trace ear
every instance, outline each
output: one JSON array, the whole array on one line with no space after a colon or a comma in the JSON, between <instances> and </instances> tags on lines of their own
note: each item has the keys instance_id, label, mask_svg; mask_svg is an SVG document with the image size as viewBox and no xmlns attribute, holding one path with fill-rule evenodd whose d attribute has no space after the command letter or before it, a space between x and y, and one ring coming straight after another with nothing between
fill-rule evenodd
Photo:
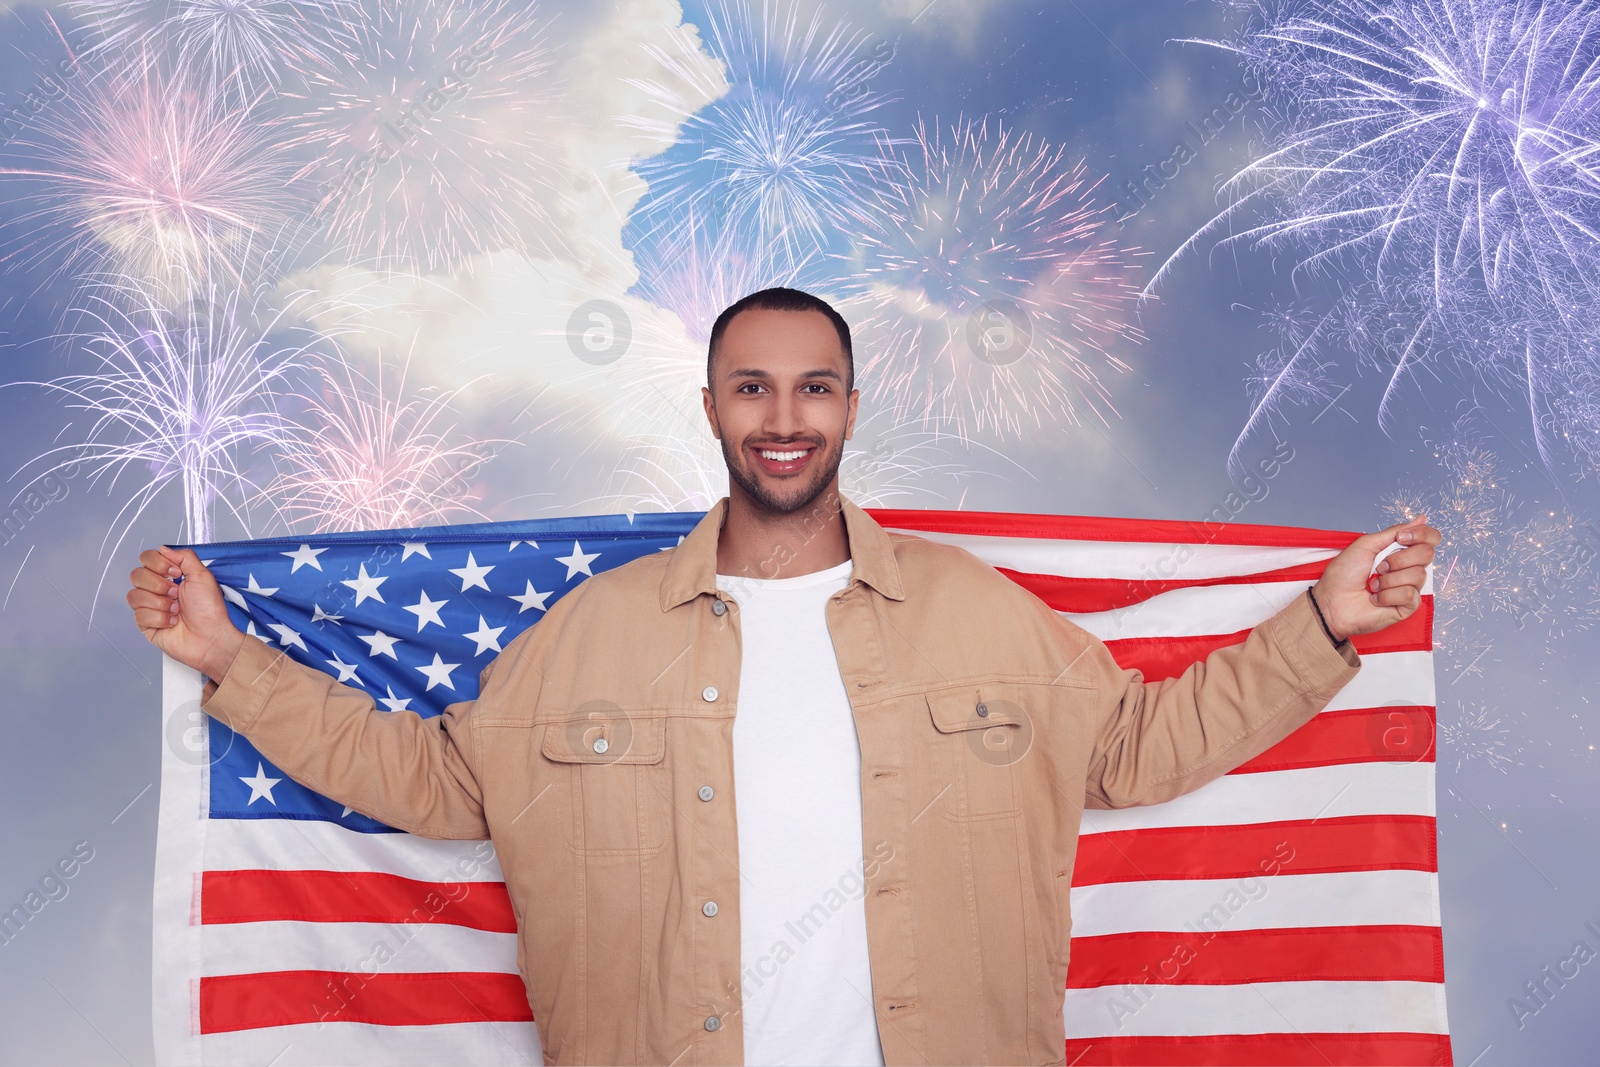
<instances>
[{"instance_id":1,"label":"ear","mask_svg":"<svg viewBox=\"0 0 1600 1067\"><path fill-rule=\"evenodd\" d=\"M859 397L859 389L852 389L848 397L847 407L848 411L844 439L852 439L854 426L857 418Z\"/></svg>"},{"instance_id":2,"label":"ear","mask_svg":"<svg viewBox=\"0 0 1600 1067\"><path fill-rule=\"evenodd\" d=\"M717 418L711 391L706 387L702 387L702 393L703 405L714 439L721 440L720 426Z\"/></svg>"}]
</instances>

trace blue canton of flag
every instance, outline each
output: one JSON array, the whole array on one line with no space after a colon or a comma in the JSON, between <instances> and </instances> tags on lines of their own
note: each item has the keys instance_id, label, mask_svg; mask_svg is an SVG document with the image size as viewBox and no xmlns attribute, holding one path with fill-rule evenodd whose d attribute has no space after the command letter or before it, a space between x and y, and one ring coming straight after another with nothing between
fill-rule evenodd
<instances>
[{"instance_id":1,"label":"blue canton of flag","mask_svg":"<svg viewBox=\"0 0 1600 1067\"><path fill-rule=\"evenodd\" d=\"M704 514L696 512L600 516L470 524L213 543L195 547L222 587L234 623L296 659L372 695L379 709L437 716L449 704L477 698L481 670L515 638L586 577L676 545ZM211 819L319 819L371 834L398 832L294 782L260 754L248 739L208 718L210 753L208 800Z\"/></svg>"}]
</instances>

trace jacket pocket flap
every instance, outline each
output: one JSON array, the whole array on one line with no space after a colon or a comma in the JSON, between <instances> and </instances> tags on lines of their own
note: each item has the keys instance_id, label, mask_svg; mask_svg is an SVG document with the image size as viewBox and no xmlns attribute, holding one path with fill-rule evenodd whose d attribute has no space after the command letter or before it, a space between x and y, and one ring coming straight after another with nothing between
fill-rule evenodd
<instances>
[{"instance_id":1,"label":"jacket pocket flap","mask_svg":"<svg viewBox=\"0 0 1600 1067\"><path fill-rule=\"evenodd\" d=\"M1022 724L1027 721L1018 693L1011 687L987 684L979 686L969 685L930 691L924 694L936 729L946 733L1005 725Z\"/></svg>"},{"instance_id":2,"label":"jacket pocket flap","mask_svg":"<svg viewBox=\"0 0 1600 1067\"><path fill-rule=\"evenodd\" d=\"M665 748L666 717L661 715L617 715L599 715L549 722L541 746L542 754L553 761L596 765L617 764L650 764L662 762Z\"/></svg>"}]
</instances>

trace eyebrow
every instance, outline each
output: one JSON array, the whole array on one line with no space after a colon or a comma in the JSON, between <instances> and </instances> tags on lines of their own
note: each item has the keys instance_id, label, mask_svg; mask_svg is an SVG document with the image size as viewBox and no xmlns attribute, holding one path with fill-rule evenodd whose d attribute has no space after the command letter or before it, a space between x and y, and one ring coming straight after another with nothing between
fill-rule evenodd
<instances>
[{"instance_id":1,"label":"eyebrow","mask_svg":"<svg viewBox=\"0 0 1600 1067\"><path fill-rule=\"evenodd\" d=\"M737 378L751 378L767 380L771 380L773 376L767 370L756 368L741 368L729 372L727 376ZM799 378L804 379L813 379L826 378L842 383L843 378L837 371L826 368L820 368L800 373Z\"/></svg>"}]
</instances>

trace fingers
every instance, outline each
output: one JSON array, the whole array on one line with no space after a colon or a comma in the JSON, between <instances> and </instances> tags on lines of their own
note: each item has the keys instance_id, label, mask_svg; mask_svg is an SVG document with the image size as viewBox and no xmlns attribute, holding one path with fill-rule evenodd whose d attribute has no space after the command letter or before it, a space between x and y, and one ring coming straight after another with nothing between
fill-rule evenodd
<instances>
[{"instance_id":1,"label":"fingers","mask_svg":"<svg viewBox=\"0 0 1600 1067\"><path fill-rule=\"evenodd\" d=\"M175 615L163 609L139 608L134 611L135 624L142 630L155 630L167 628L175 624L177 620Z\"/></svg>"},{"instance_id":2,"label":"fingers","mask_svg":"<svg viewBox=\"0 0 1600 1067\"><path fill-rule=\"evenodd\" d=\"M1378 606L1411 608L1420 605L1420 593L1417 587L1409 585L1401 585L1392 587L1382 588L1375 594L1369 594L1369 601Z\"/></svg>"},{"instance_id":3,"label":"fingers","mask_svg":"<svg viewBox=\"0 0 1600 1067\"><path fill-rule=\"evenodd\" d=\"M1404 522L1360 537L1352 544L1359 544L1368 551L1377 554L1390 545L1398 542L1409 543L1421 524L1425 522L1425 516L1420 515Z\"/></svg>"},{"instance_id":4,"label":"fingers","mask_svg":"<svg viewBox=\"0 0 1600 1067\"><path fill-rule=\"evenodd\" d=\"M164 572L159 573L147 566L136 569L130 573L130 582L135 588L163 594L170 589L175 596L177 587Z\"/></svg>"},{"instance_id":5,"label":"fingers","mask_svg":"<svg viewBox=\"0 0 1600 1067\"><path fill-rule=\"evenodd\" d=\"M1377 563L1375 570L1379 574L1415 567L1424 567L1433 560L1436 551L1433 545L1423 543L1400 549L1386 556Z\"/></svg>"},{"instance_id":6,"label":"fingers","mask_svg":"<svg viewBox=\"0 0 1600 1067\"><path fill-rule=\"evenodd\" d=\"M1412 588L1420 591L1426 580L1426 568L1418 566L1405 568L1374 576L1379 589L1390 589L1404 587Z\"/></svg>"},{"instance_id":7,"label":"fingers","mask_svg":"<svg viewBox=\"0 0 1600 1067\"><path fill-rule=\"evenodd\" d=\"M135 589L129 591L126 597L127 604L136 611L143 609L157 610L169 613L175 613L178 608L178 602L175 596L171 596L161 593Z\"/></svg>"},{"instance_id":8,"label":"fingers","mask_svg":"<svg viewBox=\"0 0 1600 1067\"><path fill-rule=\"evenodd\" d=\"M170 572L176 568L176 560L163 553L168 551L164 547L148 549L140 553L139 560L142 568L163 579L179 576Z\"/></svg>"},{"instance_id":9,"label":"fingers","mask_svg":"<svg viewBox=\"0 0 1600 1067\"><path fill-rule=\"evenodd\" d=\"M162 552L171 554L167 557L175 562L185 580L193 578L208 578L211 574L192 549L187 548L175 550L162 546Z\"/></svg>"}]
</instances>

